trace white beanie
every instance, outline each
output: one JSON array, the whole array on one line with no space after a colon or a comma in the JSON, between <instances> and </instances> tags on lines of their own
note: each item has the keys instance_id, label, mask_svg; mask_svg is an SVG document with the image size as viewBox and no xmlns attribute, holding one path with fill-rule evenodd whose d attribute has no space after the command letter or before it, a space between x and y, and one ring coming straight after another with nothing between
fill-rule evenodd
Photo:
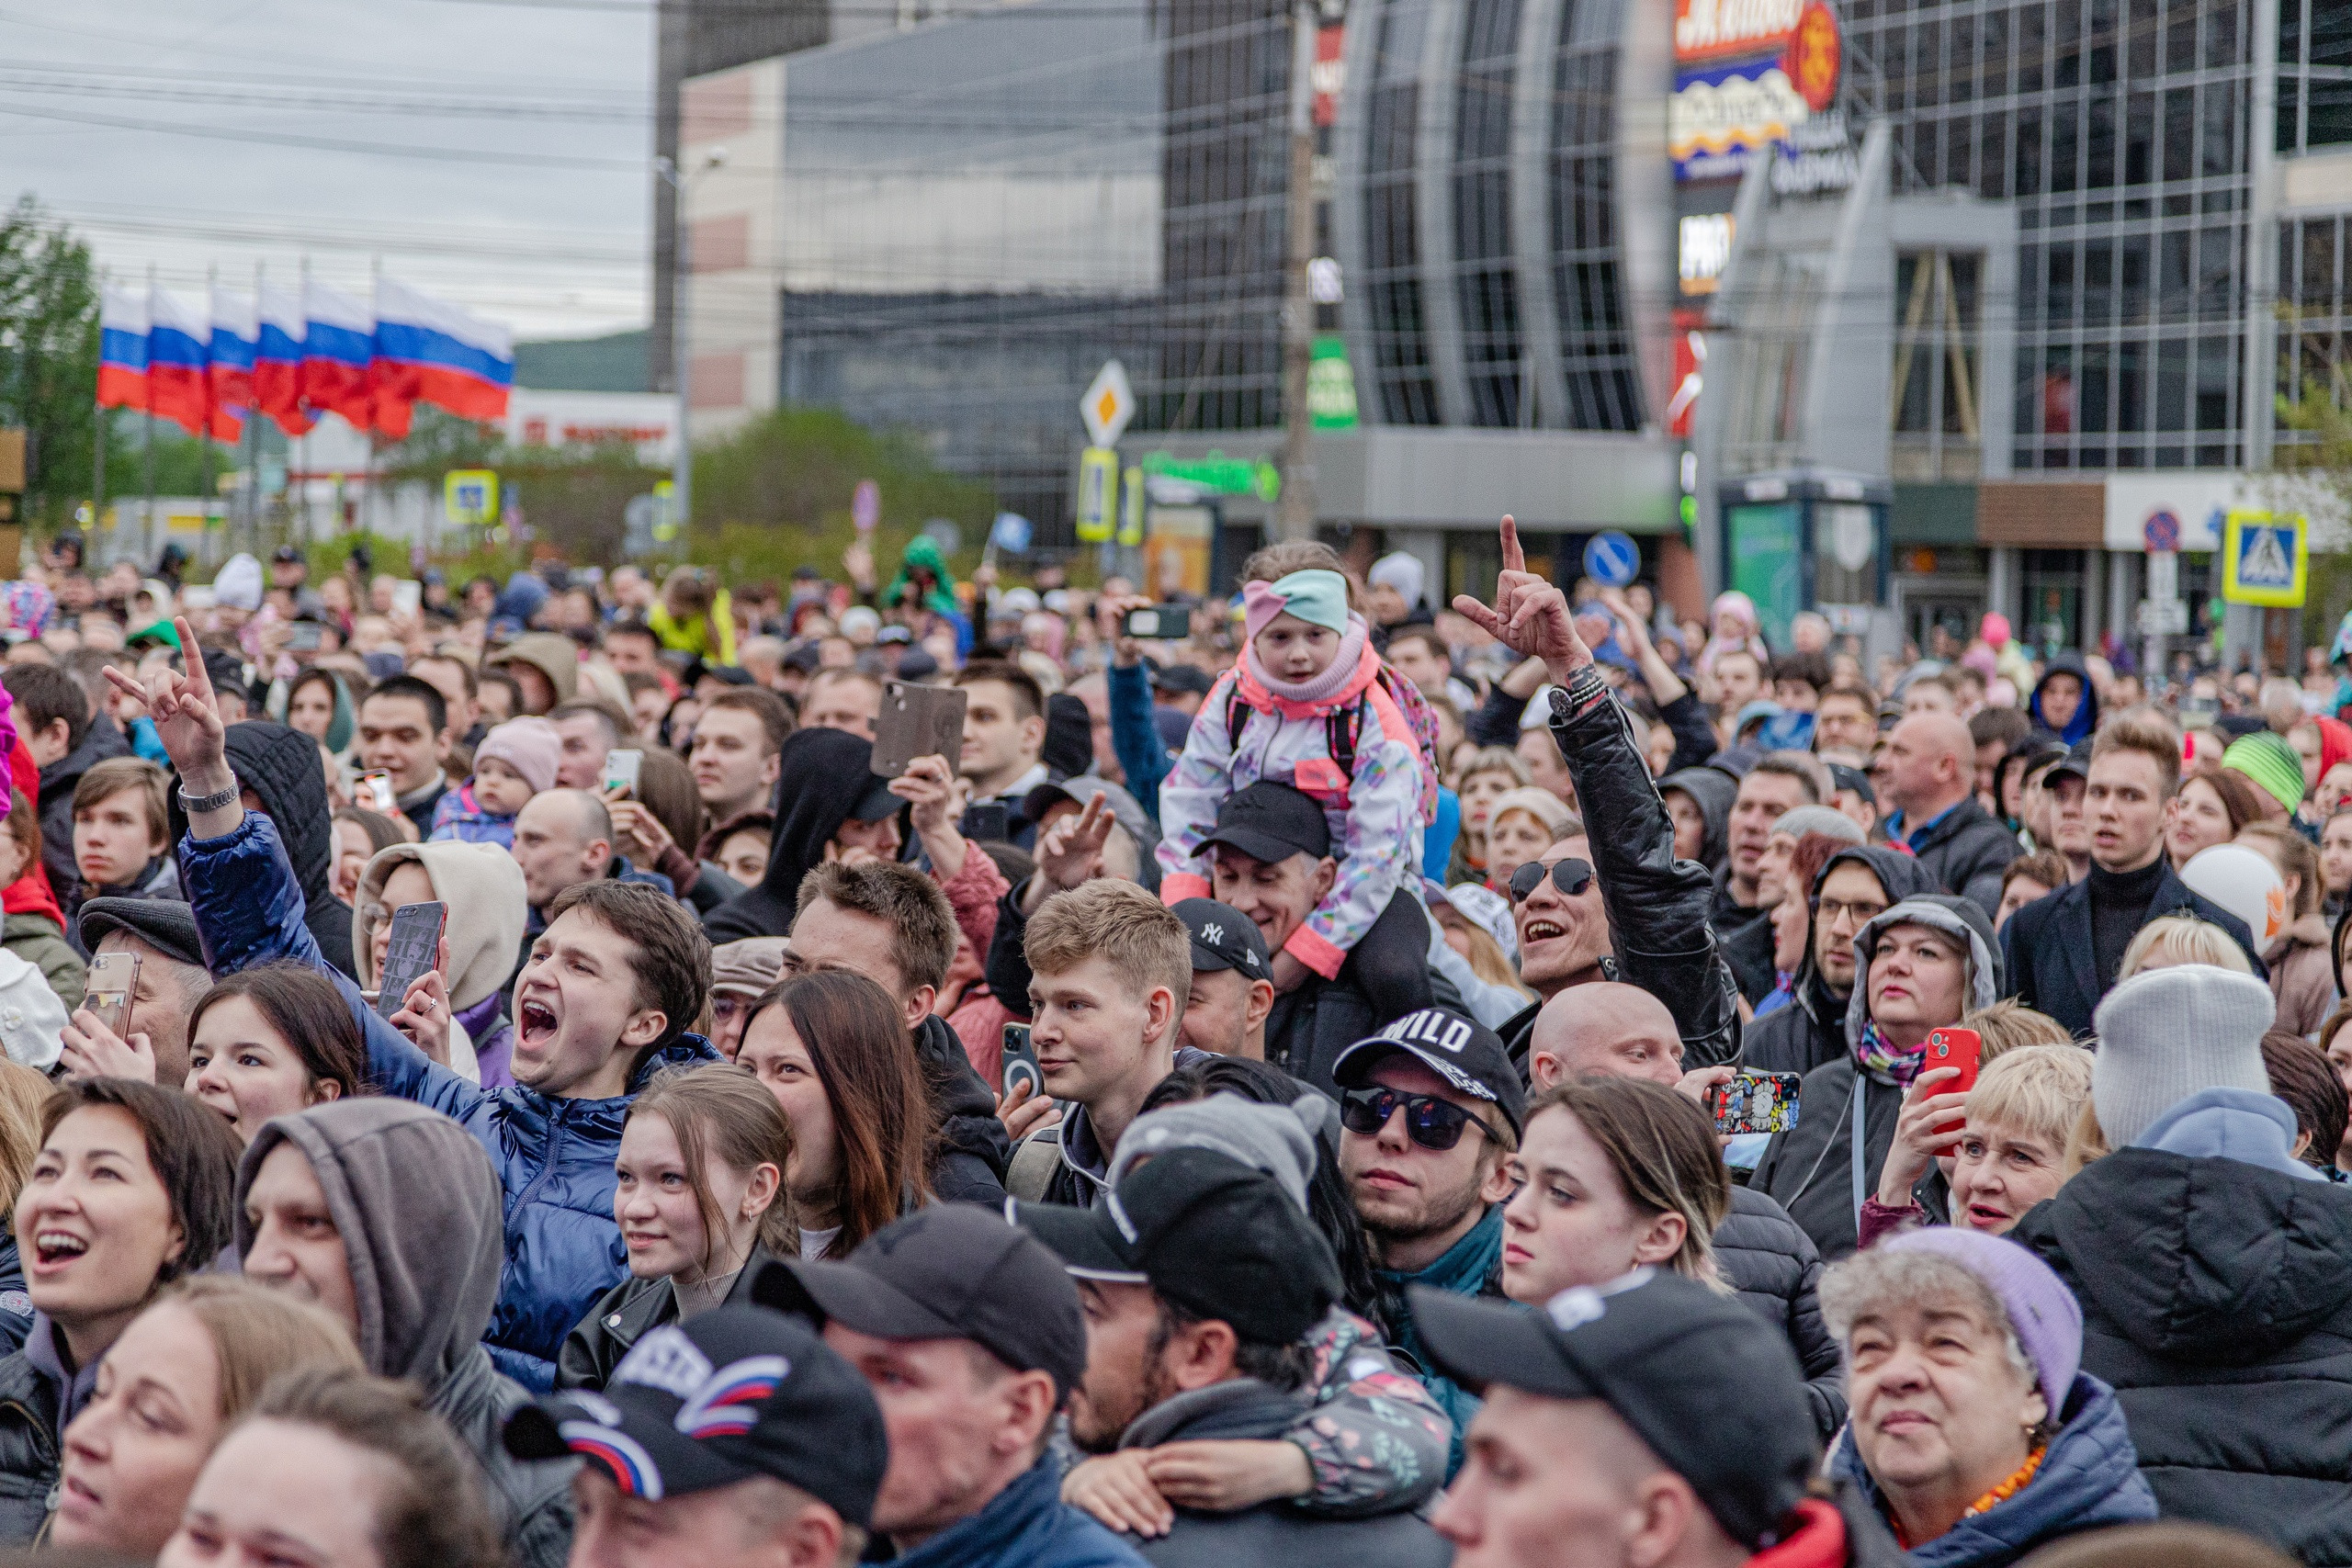
<instances>
[{"instance_id":1,"label":"white beanie","mask_svg":"<svg viewBox=\"0 0 2352 1568\"><path fill-rule=\"evenodd\" d=\"M1368 573L1368 581L1374 585L1385 586L1395 590L1409 608L1421 600L1426 569L1418 558L1405 551L1396 551L1377 560Z\"/></svg>"},{"instance_id":2,"label":"white beanie","mask_svg":"<svg viewBox=\"0 0 2352 1568\"><path fill-rule=\"evenodd\" d=\"M2098 1044L2093 1066L2092 1096L2099 1126L2110 1149L2131 1145L2162 1114L2195 1093L2221 1087L2271 1092L2259 1042L2274 1020L2277 1006L2266 983L2211 965L2182 964L2144 971L2119 984L2098 1007L2094 1018Z\"/></svg>"}]
</instances>

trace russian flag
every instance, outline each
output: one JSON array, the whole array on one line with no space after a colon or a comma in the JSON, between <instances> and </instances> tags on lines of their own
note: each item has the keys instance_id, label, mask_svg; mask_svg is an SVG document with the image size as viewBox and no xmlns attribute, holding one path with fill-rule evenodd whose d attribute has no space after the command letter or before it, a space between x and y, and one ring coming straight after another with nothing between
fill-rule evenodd
<instances>
[{"instance_id":1,"label":"russian flag","mask_svg":"<svg viewBox=\"0 0 2352 1568\"><path fill-rule=\"evenodd\" d=\"M102 290L100 320L100 357L96 384L96 405L101 408L119 407L143 410L147 406L149 374L150 304L147 295L107 285Z\"/></svg>"},{"instance_id":2,"label":"russian flag","mask_svg":"<svg viewBox=\"0 0 2352 1568\"><path fill-rule=\"evenodd\" d=\"M257 351L258 325L254 297L216 289L211 292L209 385L211 434L218 439L233 443L242 436L244 413L254 406L254 371Z\"/></svg>"},{"instance_id":3,"label":"russian flag","mask_svg":"<svg viewBox=\"0 0 2352 1568\"><path fill-rule=\"evenodd\" d=\"M376 295L375 361L371 380L377 390L378 427L397 437L407 433L410 404L422 401L480 423L503 419L514 371L510 329L479 319L457 306L396 282L379 277Z\"/></svg>"},{"instance_id":4,"label":"russian flag","mask_svg":"<svg viewBox=\"0 0 2352 1568\"><path fill-rule=\"evenodd\" d=\"M305 400L312 411L339 413L358 431L370 426L369 366L372 357L374 323L368 307L347 294L312 281L305 285L302 387Z\"/></svg>"},{"instance_id":5,"label":"russian flag","mask_svg":"<svg viewBox=\"0 0 2352 1568\"><path fill-rule=\"evenodd\" d=\"M149 412L178 423L193 436L204 434L208 422L207 374L209 354L210 327L206 312L187 299L157 288L151 292L151 329L149 340Z\"/></svg>"},{"instance_id":6,"label":"russian flag","mask_svg":"<svg viewBox=\"0 0 2352 1568\"><path fill-rule=\"evenodd\" d=\"M306 434L316 421L303 406L303 363L306 334L302 299L298 294L263 282L258 299L258 336L253 373L255 405L290 436Z\"/></svg>"}]
</instances>

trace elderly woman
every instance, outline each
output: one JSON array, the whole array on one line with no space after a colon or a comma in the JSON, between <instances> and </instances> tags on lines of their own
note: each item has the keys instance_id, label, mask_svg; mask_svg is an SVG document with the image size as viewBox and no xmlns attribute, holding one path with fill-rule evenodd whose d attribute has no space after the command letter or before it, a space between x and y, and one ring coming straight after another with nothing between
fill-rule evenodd
<instances>
[{"instance_id":1,"label":"elderly woman","mask_svg":"<svg viewBox=\"0 0 2352 1568\"><path fill-rule=\"evenodd\" d=\"M2050 1540L2077 1532L2155 1517L2157 1510L2113 1390L2080 1369L2083 1314L2075 1298L2054 1272L2025 1247L1979 1232L1941 1228L1907 1233L1832 1268L1822 1280L1823 1314L1845 1350L1852 1419L1831 1457L1830 1469L1865 1494L1918 1568L2001 1568Z\"/></svg>"},{"instance_id":2,"label":"elderly woman","mask_svg":"<svg viewBox=\"0 0 2352 1568\"><path fill-rule=\"evenodd\" d=\"M1923 1197L1934 1201L1939 1183L1926 1180L1938 1159L1949 1159L1945 1204L1952 1225L2003 1235L2034 1205L2054 1195L2064 1179L2066 1145L2091 1098L2091 1052L2068 1043L2031 1044L2012 1049L1985 1063L1974 1089L1963 1094L1948 1093L1943 1085L1960 1070L1938 1067L1920 1074L1907 1095L1875 1194L1865 1200L1860 1218L1860 1244L1867 1248L1883 1236L1930 1220Z\"/></svg>"}]
</instances>

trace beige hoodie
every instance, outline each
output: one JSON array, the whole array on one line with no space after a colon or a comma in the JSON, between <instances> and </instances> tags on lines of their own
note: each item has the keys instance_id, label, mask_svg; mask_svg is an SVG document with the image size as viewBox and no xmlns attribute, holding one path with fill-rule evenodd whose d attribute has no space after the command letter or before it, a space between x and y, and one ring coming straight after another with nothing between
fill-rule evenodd
<instances>
[{"instance_id":1,"label":"beige hoodie","mask_svg":"<svg viewBox=\"0 0 2352 1568\"><path fill-rule=\"evenodd\" d=\"M362 871L353 919L354 960L362 988L372 989L380 982L373 960L373 937L379 922L389 916L382 904L385 885L396 866L413 860L424 867L438 899L447 906L448 971L446 976L453 1012L462 1012L503 988L513 971L527 919L527 897L521 871L505 850L494 844L446 841L394 844L377 853ZM471 1041L459 1044L460 1027L451 1019L451 1066L462 1074L473 1065Z\"/></svg>"}]
</instances>

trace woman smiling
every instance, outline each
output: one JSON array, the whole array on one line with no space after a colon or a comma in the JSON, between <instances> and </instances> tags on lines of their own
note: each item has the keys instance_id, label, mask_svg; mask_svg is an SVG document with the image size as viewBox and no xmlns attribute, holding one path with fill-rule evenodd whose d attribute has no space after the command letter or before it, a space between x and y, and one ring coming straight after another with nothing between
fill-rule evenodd
<instances>
[{"instance_id":1,"label":"woman smiling","mask_svg":"<svg viewBox=\"0 0 2352 1568\"><path fill-rule=\"evenodd\" d=\"M2062 1535L2157 1516L2120 1407L2110 1387L2080 1370L2083 1317L2076 1301L2058 1277L2032 1253L2003 1238L1941 1227L1895 1237L1828 1270L1819 1290L1823 1312L1847 1355L1852 1417L1831 1459L1831 1471L1860 1487L1919 1568L1996 1568Z\"/></svg>"},{"instance_id":2,"label":"woman smiling","mask_svg":"<svg viewBox=\"0 0 2352 1568\"><path fill-rule=\"evenodd\" d=\"M266 964L222 977L198 1003L189 1019L189 1093L220 1115L242 1144L250 1142L262 1124L271 1118L361 1091L367 1081L366 1049L351 1009L331 983L306 966L289 963Z\"/></svg>"}]
</instances>

